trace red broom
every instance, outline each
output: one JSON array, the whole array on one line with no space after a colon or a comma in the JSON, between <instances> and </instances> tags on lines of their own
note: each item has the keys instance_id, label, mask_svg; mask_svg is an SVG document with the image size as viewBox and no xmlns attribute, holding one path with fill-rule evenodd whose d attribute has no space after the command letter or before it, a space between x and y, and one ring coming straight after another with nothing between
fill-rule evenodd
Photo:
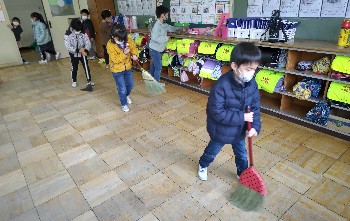
<instances>
[{"instance_id":1,"label":"red broom","mask_svg":"<svg viewBox=\"0 0 350 221\"><path fill-rule=\"evenodd\" d=\"M248 145L249 159L250 167L243 171L239 179L239 183L236 190L230 198L229 201L234 205L242 210L247 211L255 211L260 209L263 205L265 196L267 193L264 183L259 173L255 170L253 161L252 142L252 137L248 137ZM251 128L251 122L247 122L247 128L249 132ZM251 112L250 111L250 107L248 105L247 109L247 113Z\"/></svg>"}]
</instances>

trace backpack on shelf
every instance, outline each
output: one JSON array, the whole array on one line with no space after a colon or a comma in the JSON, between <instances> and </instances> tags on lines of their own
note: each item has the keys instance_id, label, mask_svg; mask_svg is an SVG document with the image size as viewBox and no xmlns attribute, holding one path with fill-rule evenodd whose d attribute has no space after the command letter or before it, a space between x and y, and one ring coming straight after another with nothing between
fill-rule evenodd
<instances>
[{"instance_id":1,"label":"backpack on shelf","mask_svg":"<svg viewBox=\"0 0 350 221\"><path fill-rule=\"evenodd\" d=\"M187 74L186 71L183 70L181 73L180 78L181 82L187 82L189 79Z\"/></svg>"},{"instance_id":2,"label":"backpack on shelf","mask_svg":"<svg viewBox=\"0 0 350 221\"><path fill-rule=\"evenodd\" d=\"M305 115L305 119L309 121L323 126L327 126L327 122L330 114L330 103L324 100L322 100L318 102L315 107L314 107Z\"/></svg>"},{"instance_id":3,"label":"backpack on shelf","mask_svg":"<svg viewBox=\"0 0 350 221\"><path fill-rule=\"evenodd\" d=\"M312 70L313 61L302 61L298 62L296 69L296 70L303 71L308 70Z\"/></svg>"},{"instance_id":4,"label":"backpack on shelf","mask_svg":"<svg viewBox=\"0 0 350 221\"><path fill-rule=\"evenodd\" d=\"M311 90L309 88L307 83L305 82L298 82L297 84L293 86L293 91L297 98L301 100L308 100L311 96Z\"/></svg>"},{"instance_id":5,"label":"backpack on shelf","mask_svg":"<svg viewBox=\"0 0 350 221\"><path fill-rule=\"evenodd\" d=\"M312 66L312 70L317 74L328 74L329 69L330 71L331 62L329 57L324 57L314 62Z\"/></svg>"},{"instance_id":6,"label":"backpack on shelf","mask_svg":"<svg viewBox=\"0 0 350 221\"><path fill-rule=\"evenodd\" d=\"M322 80L318 79L310 78L306 78L301 81L301 82L305 82L307 85L311 92L311 96L317 98L322 88Z\"/></svg>"}]
</instances>

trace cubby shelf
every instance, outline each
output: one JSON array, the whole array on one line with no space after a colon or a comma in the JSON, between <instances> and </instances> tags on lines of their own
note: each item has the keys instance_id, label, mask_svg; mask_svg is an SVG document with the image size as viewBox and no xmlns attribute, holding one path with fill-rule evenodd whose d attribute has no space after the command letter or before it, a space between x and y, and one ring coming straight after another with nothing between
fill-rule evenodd
<instances>
[{"instance_id":1,"label":"cubby shelf","mask_svg":"<svg viewBox=\"0 0 350 221\"><path fill-rule=\"evenodd\" d=\"M286 73L300 76L309 77L323 80L337 82L346 84L350 84L350 81L345 81L331 78L325 75L320 75L313 73L315 72L309 71L304 71L292 70L288 70L284 68L271 68L263 66L259 66L260 69L273 70L273 71Z\"/></svg>"}]
</instances>

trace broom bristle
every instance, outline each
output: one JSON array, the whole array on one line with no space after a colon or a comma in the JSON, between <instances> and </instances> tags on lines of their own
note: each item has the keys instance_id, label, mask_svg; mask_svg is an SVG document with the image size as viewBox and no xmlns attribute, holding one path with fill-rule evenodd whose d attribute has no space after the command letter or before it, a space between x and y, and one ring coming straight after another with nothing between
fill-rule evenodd
<instances>
[{"instance_id":1,"label":"broom bristle","mask_svg":"<svg viewBox=\"0 0 350 221\"><path fill-rule=\"evenodd\" d=\"M235 206L240 209L244 211L257 211L262 208L265 199L264 195L261 195L257 192L241 184L238 184L237 188L230 198L228 200Z\"/></svg>"},{"instance_id":2,"label":"broom bristle","mask_svg":"<svg viewBox=\"0 0 350 221\"><path fill-rule=\"evenodd\" d=\"M144 80L147 91L148 91L154 94L160 94L166 92L165 88L150 75L147 71L143 70L142 71L142 76Z\"/></svg>"}]
</instances>

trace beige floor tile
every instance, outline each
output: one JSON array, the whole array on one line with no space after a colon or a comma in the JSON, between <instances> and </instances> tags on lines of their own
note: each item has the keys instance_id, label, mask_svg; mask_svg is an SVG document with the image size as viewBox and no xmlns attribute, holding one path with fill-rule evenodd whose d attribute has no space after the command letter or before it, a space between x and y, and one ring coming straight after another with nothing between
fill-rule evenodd
<instances>
[{"instance_id":1,"label":"beige floor tile","mask_svg":"<svg viewBox=\"0 0 350 221\"><path fill-rule=\"evenodd\" d=\"M281 218L283 214L289 210L300 198L301 194L290 188L265 175L262 175L263 180L267 190L267 194L265 198L264 208L276 216L276 217Z\"/></svg>"},{"instance_id":2,"label":"beige floor tile","mask_svg":"<svg viewBox=\"0 0 350 221\"><path fill-rule=\"evenodd\" d=\"M112 198L95 207L93 210L100 221L119 220L138 220L142 217L146 215L149 211L146 207L134 193L129 189L128 189L116 195Z\"/></svg>"},{"instance_id":3,"label":"beige floor tile","mask_svg":"<svg viewBox=\"0 0 350 221\"><path fill-rule=\"evenodd\" d=\"M45 113L46 112L52 111L56 109L55 108L52 104L48 103L43 105L37 106L36 106L32 108L29 109L31 113L33 116Z\"/></svg>"},{"instance_id":4,"label":"beige floor tile","mask_svg":"<svg viewBox=\"0 0 350 221\"><path fill-rule=\"evenodd\" d=\"M157 216L159 220L196 220L204 220L208 219L212 214L207 210L199 203L184 191L177 194L164 203L160 206L155 209L154 212L155 216Z\"/></svg>"},{"instance_id":5,"label":"beige floor tile","mask_svg":"<svg viewBox=\"0 0 350 221\"><path fill-rule=\"evenodd\" d=\"M206 181L199 181L188 188L186 190L191 196L203 206L212 214L216 212L221 208L228 202L227 198L233 193L234 189L228 184L220 179L212 177Z\"/></svg>"},{"instance_id":6,"label":"beige floor tile","mask_svg":"<svg viewBox=\"0 0 350 221\"><path fill-rule=\"evenodd\" d=\"M160 172L134 186L130 188L137 196L146 206L150 210L151 210L160 205L169 198L174 195L180 191L180 187L162 173Z\"/></svg>"},{"instance_id":7,"label":"beige floor tile","mask_svg":"<svg viewBox=\"0 0 350 221\"><path fill-rule=\"evenodd\" d=\"M162 171L165 175L171 179L181 187L186 188L198 181L197 174L198 166L198 162L194 161L193 160L186 157L180 160L166 168Z\"/></svg>"},{"instance_id":8,"label":"beige floor tile","mask_svg":"<svg viewBox=\"0 0 350 221\"><path fill-rule=\"evenodd\" d=\"M0 108L5 108L17 105L23 103L23 100L20 98L14 98L16 99L5 100L0 102ZM11 93L10 91L7 92Z\"/></svg>"},{"instance_id":9,"label":"beige floor tile","mask_svg":"<svg viewBox=\"0 0 350 221\"><path fill-rule=\"evenodd\" d=\"M204 124L205 123L201 120L195 118L191 116L189 116L176 122L174 124L184 130L190 133L194 131L199 127L203 126Z\"/></svg>"},{"instance_id":10,"label":"beige floor tile","mask_svg":"<svg viewBox=\"0 0 350 221\"><path fill-rule=\"evenodd\" d=\"M32 126L36 124L36 122L32 116L27 116L29 117L24 117L24 118L12 121L9 121L7 124L7 128L10 132L14 131L23 130L23 128L27 128Z\"/></svg>"},{"instance_id":11,"label":"beige floor tile","mask_svg":"<svg viewBox=\"0 0 350 221\"><path fill-rule=\"evenodd\" d=\"M169 124L166 120L157 116L153 116L146 119L145 121L139 122L137 124L149 132L153 132L159 129L164 127L168 124Z\"/></svg>"},{"instance_id":12,"label":"beige floor tile","mask_svg":"<svg viewBox=\"0 0 350 221\"><path fill-rule=\"evenodd\" d=\"M292 162L297 164L302 167L311 171L317 174L322 174L329 168L333 165L336 160L332 158L325 155L319 153L303 146L300 146L300 147L290 154L287 159Z\"/></svg>"},{"instance_id":13,"label":"beige floor tile","mask_svg":"<svg viewBox=\"0 0 350 221\"><path fill-rule=\"evenodd\" d=\"M317 203L334 212L350 220L350 189L344 186L326 178L323 178L320 182L316 184L307 192L306 196Z\"/></svg>"},{"instance_id":14,"label":"beige floor tile","mask_svg":"<svg viewBox=\"0 0 350 221\"><path fill-rule=\"evenodd\" d=\"M103 153L100 155L103 160L108 164L111 169L113 169L121 165L139 157L141 157L141 155L128 145L127 144L123 144L125 145L120 146Z\"/></svg>"},{"instance_id":15,"label":"beige floor tile","mask_svg":"<svg viewBox=\"0 0 350 221\"><path fill-rule=\"evenodd\" d=\"M350 143L330 136L328 135L323 135L321 136L314 136L310 139L305 142L304 146L318 152L326 155L335 159L339 159L339 158L346 150L350 148Z\"/></svg>"},{"instance_id":16,"label":"beige floor tile","mask_svg":"<svg viewBox=\"0 0 350 221\"><path fill-rule=\"evenodd\" d=\"M98 220L93 211L89 210L89 211L77 217L73 220L71 221L98 221Z\"/></svg>"},{"instance_id":17,"label":"beige floor tile","mask_svg":"<svg viewBox=\"0 0 350 221\"><path fill-rule=\"evenodd\" d=\"M349 164L350 164L350 147L340 158L339 160L342 162Z\"/></svg>"},{"instance_id":18,"label":"beige floor tile","mask_svg":"<svg viewBox=\"0 0 350 221\"><path fill-rule=\"evenodd\" d=\"M134 125L124 128L122 128L116 132L115 133L117 136L118 137L125 142L128 142L137 138L147 135L149 132L143 128L138 125Z\"/></svg>"},{"instance_id":19,"label":"beige floor tile","mask_svg":"<svg viewBox=\"0 0 350 221\"><path fill-rule=\"evenodd\" d=\"M120 111L114 110L110 110L112 111L108 111L97 115L96 118L98 121L104 124L105 124L113 120L117 120L122 118L124 117L124 113Z\"/></svg>"},{"instance_id":20,"label":"beige floor tile","mask_svg":"<svg viewBox=\"0 0 350 221\"><path fill-rule=\"evenodd\" d=\"M109 166L98 156L96 156L92 158L68 168L68 170L73 179L78 186L83 184L93 179L98 176L107 172L110 170Z\"/></svg>"},{"instance_id":21,"label":"beige floor tile","mask_svg":"<svg viewBox=\"0 0 350 221\"><path fill-rule=\"evenodd\" d=\"M244 212L240 210L232 205L227 203L220 210L215 213L215 217L222 221L231 221L252 220L276 221L279 219L278 218L268 211L263 209L261 211L255 212Z\"/></svg>"},{"instance_id":22,"label":"beige floor tile","mask_svg":"<svg viewBox=\"0 0 350 221\"><path fill-rule=\"evenodd\" d=\"M104 124L107 128L113 132L117 133L119 130L129 126L129 123L124 120L124 118L120 119L113 120Z\"/></svg>"},{"instance_id":23,"label":"beige floor tile","mask_svg":"<svg viewBox=\"0 0 350 221\"><path fill-rule=\"evenodd\" d=\"M21 119L27 117L31 116L30 115L30 112L27 110L23 110L21 111L10 113L8 114L3 116L5 121L7 122Z\"/></svg>"},{"instance_id":24,"label":"beige floor tile","mask_svg":"<svg viewBox=\"0 0 350 221\"><path fill-rule=\"evenodd\" d=\"M131 110L132 114L125 117L125 121L129 123L131 125L139 122L146 121L147 121L150 116L153 116L153 114L146 110L145 109L137 110L132 109L132 105L130 105Z\"/></svg>"},{"instance_id":25,"label":"beige floor tile","mask_svg":"<svg viewBox=\"0 0 350 221\"><path fill-rule=\"evenodd\" d=\"M140 219L138 220L141 221L158 221L157 217L153 215L153 212L152 214L151 212L147 214Z\"/></svg>"},{"instance_id":26,"label":"beige floor tile","mask_svg":"<svg viewBox=\"0 0 350 221\"><path fill-rule=\"evenodd\" d=\"M170 105L168 106L175 108L179 108L180 110L181 106L182 106L188 103L189 103L189 101L179 97L175 97L173 98L165 99L167 100L163 102L168 105Z\"/></svg>"},{"instance_id":27,"label":"beige floor tile","mask_svg":"<svg viewBox=\"0 0 350 221\"><path fill-rule=\"evenodd\" d=\"M315 184L320 177L320 175L318 175L295 164L285 160L278 163L270 170L266 172L267 175L279 182L291 188L299 193L303 194Z\"/></svg>"},{"instance_id":28,"label":"beige floor tile","mask_svg":"<svg viewBox=\"0 0 350 221\"><path fill-rule=\"evenodd\" d=\"M71 220L76 217L88 211L90 208L89 206L80 192L77 187L70 190L52 199L47 202L37 206L37 210L39 214L39 216L42 221L47 220Z\"/></svg>"},{"instance_id":29,"label":"beige floor tile","mask_svg":"<svg viewBox=\"0 0 350 221\"><path fill-rule=\"evenodd\" d=\"M310 220L325 221L339 221L343 220L345 221L346 219L340 216L324 207L305 197L302 197L297 203L293 205L293 207L289 209L283 217L282 217L284 221Z\"/></svg>"},{"instance_id":30,"label":"beige floor tile","mask_svg":"<svg viewBox=\"0 0 350 221\"><path fill-rule=\"evenodd\" d=\"M71 125L67 124L66 125L49 130L45 132L44 133L48 140L51 142L58 139L63 138L75 133L76 131Z\"/></svg>"},{"instance_id":31,"label":"beige floor tile","mask_svg":"<svg viewBox=\"0 0 350 221\"><path fill-rule=\"evenodd\" d=\"M79 187L80 190L91 207L95 207L107 200L111 199L112 197L125 190L128 189L127 185L122 181L114 171L110 171L97 177L94 179L87 182Z\"/></svg>"},{"instance_id":32,"label":"beige floor tile","mask_svg":"<svg viewBox=\"0 0 350 221\"><path fill-rule=\"evenodd\" d=\"M141 155L144 157L147 157L151 152L152 151L158 148L162 143L161 141L153 136L149 136L149 133L148 135L137 138L128 142L128 145L133 148Z\"/></svg>"},{"instance_id":33,"label":"beige floor tile","mask_svg":"<svg viewBox=\"0 0 350 221\"><path fill-rule=\"evenodd\" d=\"M34 119L35 119L37 123L39 123L52 119L62 116L60 115L62 114L55 109L53 110L52 110L42 113L35 115L34 114Z\"/></svg>"},{"instance_id":34,"label":"beige floor tile","mask_svg":"<svg viewBox=\"0 0 350 221\"><path fill-rule=\"evenodd\" d=\"M19 153L30 149L44 144L48 143L48 141L45 135L41 132L40 133L29 135L21 139L17 140L16 139L13 143L15 147L17 153Z\"/></svg>"},{"instance_id":35,"label":"beige floor tile","mask_svg":"<svg viewBox=\"0 0 350 221\"><path fill-rule=\"evenodd\" d=\"M55 153L53 149L49 143L48 143L37 147L18 153L18 158L20 163L22 167L25 167L33 163L40 161L49 157L55 155Z\"/></svg>"},{"instance_id":36,"label":"beige floor tile","mask_svg":"<svg viewBox=\"0 0 350 221\"><path fill-rule=\"evenodd\" d=\"M91 129L92 128L99 126L101 126L101 124L98 120L93 117L89 118L87 118L80 121L78 121L70 124L75 128L75 130L79 132Z\"/></svg>"},{"instance_id":37,"label":"beige floor tile","mask_svg":"<svg viewBox=\"0 0 350 221\"><path fill-rule=\"evenodd\" d=\"M338 161L332 165L331 168L326 171L325 176L326 177L332 180L349 188L350 188L350 165L339 161Z\"/></svg>"},{"instance_id":38,"label":"beige floor tile","mask_svg":"<svg viewBox=\"0 0 350 221\"><path fill-rule=\"evenodd\" d=\"M184 134L187 133L180 128L180 127L172 125L168 125L164 127L163 127L160 129L149 134L150 136L154 136L156 137L164 143L168 143L180 137Z\"/></svg>"},{"instance_id":39,"label":"beige floor tile","mask_svg":"<svg viewBox=\"0 0 350 221\"><path fill-rule=\"evenodd\" d=\"M20 165L18 161L17 155L11 142L9 144L1 146L0 147L0 176L4 175L7 173L20 169Z\"/></svg>"},{"instance_id":40,"label":"beige floor tile","mask_svg":"<svg viewBox=\"0 0 350 221\"><path fill-rule=\"evenodd\" d=\"M284 126L280 128L279 128L274 131L273 130L273 135L279 139L284 140L291 143L296 146L299 146L305 143L310 137L314 135L314 133L311 133L307 128L291 126ZM271 126L269 125L268 125L269 127Z\"/></svg>"},{"instance_id":41,"label":"beige floor tile","mask_svg":"<svg viewBox=\"0 0 350 221\"><path fill-rule=\"evenodd\" d=\"M31 184L45 178L53 175L63 170L65 168L64 167L59 159L56 155L55 155L50 156L50 157L33 162L22 168L24 174L27 182L29 184Z\"/></svg>"},{"instance_id":42,"label":"beige floor tile","mask_svg":"<svg viewBox=\"0 0 350 221\"><path fill-rule=\"evenodd\" d=\"M0 197L0 208L1 220L8 220L17 216L35 207L34 206L34 205L27 187L22 187L24 188L19 189L4 196Z\"/></svg>"},{"instance_id":43,"label":"beige floor tile","mask_svg":"<svg viewBox=\"0 0 350 221\"><path fill-rule=\"evenodd\" d=\"M50 142L56 154L60 154L85 143L84 139L83 139L79 133L74 133L72 134L67 136Z\"/></svg>"},{"instance_id":44,"label":"beige floor tile","mask_svg":"<svg viewBox=\"0 0 350 221\"><path fill-rule=\"evenodd\" d=\"M90 146L99 154L100 154L126 144L126 143L119 138L114 134L113 133L105 136L101 137L89 142Z\"/></svg>"},{"instance_id":45,"label":"beige floor tile","mask_svg":"<svg viewBox=\"0 0 350 221\"><path fill-rule=\"evenodd\" d=\"M139 157L120 166L115 169L116 172L121 179L130 187L135 185L155 174L160 171L158 169L149 162L143 157Z\"/></svg>"},{"instance_id":46,"label":"beige floor tile","mask_svg":"<svg viewBox=\"0 0 350 221\"><path fill-rule=\"evenodd\" d=\"M33 221L40 221L38 214L35 208L34 208L30 210L27 211L27 212L20 214L22 215L17 216L12 219L8 220L11 221L30 221L28 220Z\"/></svg>"},{"instance_id":47,"label":"beige floor tile","mask_svg":"<svg viewBox=\"0 0 350 221\"><path fill-rule=\"evenodd\" d=\"M75 122L84 120L84 119L92 117L92 115L86 110L82 110L74 112L64 115L64 117L69 123L73 123Z\"/></svg>"},{"instance_id":48,"label":"beige floor tile","mask_svg":"<svg viewBox=\"0 0 350 221\"><path fill-rule=\"evenodd\" d=\"M19 130L10 132L10 134L12 141L22 140L24 138L28 136L31 136L39 134L42 132L40 128L37 124L34 125L29 127L23 128Z\"/></svg>"},{"instance_id":49,"label":"beige floor tile","mask_svg":"<svg viewBox=\"0 0 350 221\"><path fill-rule=\"evenodd\" d=\"M64 117L60 116L60 117L53 118L43 122L39 123L39 126L43 132L44 132L60 127L67 125L68 123Z\"/></svg>"},{"instance_id":50,"label":"beige floor tile","mask_svg":"<svg viewBox=\"0 0 350 221\"><path fill-rule=\"evenodd\" d=\"M212 166L211 164L209 167L210 171L208 174L208 179L215 179L219 178L228 184L232 186L235 186L238 182L237 177L236 179L237 174L236 170L237 171L234 160L228 160L228 161L217 167L214 170L210 169ZM198 162L197 165L196 169L198 170ZM196 179L198 180L198 178L196 175Z\"/></svg>"},{"instance_id":51,"label":"beige floor tile","mask_svg":"<svg viewBox=\"0 0 350 221\"><path fill-rule=\"evenodd\" d=\"M98 126L85 130L79 132L81 136L82 136L84 140L88 142L98 138L109 134L113 132L112 131L108 129L105 125L102 125Z\"/></svg>"},{"instance_id":52,"label":"beige floor tile","mask_svg":"<svg viewBox=\"0 0 350 221\"><path fill-rule=\"evenodd\" d=\"M1 133L0 134L0 145L6 145L12 143L11 138L8 132L3 132Z\"/></svg>"},{"instance_id":53,"label":"beige floor tile","mask_svg":"<svg viewBox=\"0 0 350 221\"><path fill-rule=\"evenodd\" d=\"M220 221L220 219L219 219L214 215L213 215L206 220L207 221Z\"/></svg>"},{"instance_id":54,"label":"beige floor tile","mask_svg":"<svg viewBox=\"0 0 350 221\"><path fill-rule=\"evenodd\" d=\"M284 158L288 157L288 155L296 149L299 145L284 139L282 139L276 136L273 135L275 134L269 134L269 135L254 143L256 145L262 148L271 152L272 153Z\"/></svg>"},{"instance_id":55,"label":"beige floor tile","mask_svg":"<svg viewBox=\"0 0 350 221\"><path fill-rule=\"evenodd\" d=\"M95 151L87 144L82 144L82 145L75 148L69 150L58 155L60 159L66 168L68 168L75 165L85 161L86 160L90 159L97 155Z\"/></svg>"},{"instance_id":56,"label":"beige floor tile","mask_svg":"<svg viewBox=\"0 0 350 221\"><path fill-rule=\"evenodd\" d=\"M34 205L37 206L46 202L74 188L75 184L66 170L57 173L53 175L39 181L35 183L29 185L29 189L34 202Z\"/></svg>"},{"instance_id":57,"label":"beige floor tile","mask_svg":"<svg viewBox=\"0 0 350 221\"><path fill-rule=\"evenodd\" d=\"M186 157L187 155L177 150L176 148L177 147L170 144L166 144L150 152L147 156L147 160L149 161L159 169L163 169L180 160Z\"/></svg>"},{"instance_id":58,"label":"beige floor tile","mask_svg":"<svg viewBox=\"0 0 350 221\"><path fill-rule=\"evenodd\" d=\"M182 106L177 108L180 112L186 114L191 115L196 113L202 110L202 109L206 109L204 107L197 105L193 103L188 103Z\"/></svg>"},{"instance_id":59,"label":"beige floor tile","mask_svg":"<svg viewBox=\"0 0 350 221\"><path fill-rule=\"evenodd\" d=\"M0 197L4 196L12 192L22 188L26 186L27 185L26 182L25 178L21 169L19 169L8 173L1 176L0 177Z\"/></svg>"},{"instance_id":60,"label":"beige floor tile","mask_svg":"<svg viewBox=\"0 0 350 221\"><path fill-rule=\"evenodd\" d=\"M191 115L181 112L181 111L174 108L166 112L159 114L159 117L168 122L173 123L180 120L185 118ZM152 111L151 109L150 111Z\"/></svg>"},{"instance_id":61,"label":"beige floor tile","mask_svg":"<svg viewBox=\"0 0 350 221\"><path fill-rule=\"evenodd\" d=\"M199 139L207 143L210 141L210 138L206 128L206 126L203 126L193 131L191 134L195 136Z\"/></svg>"},{"instance_id":62,"label":"beige floor tile","mask_svg":"<svg viewBox=\"0 0 350 221\"><path fill-rule=\"evenodd\" d=\"M2 115L6 115L17 112L27 110L27 108L25 104L21 103L13 106L10 106L5 108L1 108L0 110Z\"/></svg>"}]
</instances>

